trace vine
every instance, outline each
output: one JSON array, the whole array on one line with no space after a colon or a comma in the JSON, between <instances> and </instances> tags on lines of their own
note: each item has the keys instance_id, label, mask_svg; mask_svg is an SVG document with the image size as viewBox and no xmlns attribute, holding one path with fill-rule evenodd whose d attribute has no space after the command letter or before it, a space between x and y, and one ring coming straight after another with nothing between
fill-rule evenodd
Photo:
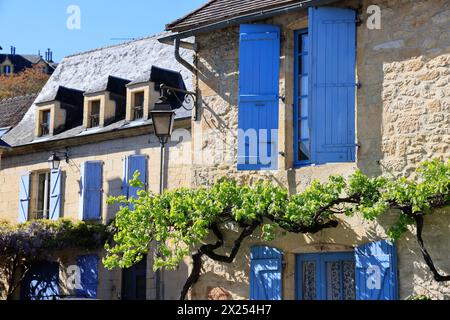
<instances>
[{"instance_id":1,"label":"vine","mask_svg":"<svg viewBox=\"0 0 450 320\"><path fill-rule=\"evenodd\" d=\"M101 248L107 240L109 235L108 227L100 224L88 224L84 222L74 223L68 220L62 220L55 221L37 220L14 226L6 222L0 222L0 272L4 274L6 280L5 283L0 283L0 292L4 292L7 299L11 299L13 295L27 274L32 264L37 261L51 259L54 253L61 250L80 248L91 249Z\"/></svg>"},{"instance_id":2,"label":"vine","mask_svg":"<svg viewBox=\"0 0 450 320\"><path fill-rule=\"evenodd\" d=\"M374 220L391 209L395 209L399 213L397 221L389 231L390 238L395 241L401 237L411 225L415 225L417 238L424 259L437 281L448 281L450 276L440 275L424 245L422 237L423 219L435 209L450 205L450 161L445 163L438 160L422 163L417 170L417 176L415 180L403 178L391 179L380 177L371 178L357 171L346 179L338 175L332 176L324 183L315 181L302 193L289 195L286 189L266 181L259 181L250 186L240 185L234 180L223 178L209 188L188 189L182 188L166 192L161 195L140 190L137 198L113 197L108 199L108 203L121 203L121 208L117 214L114 223L116 230L112 241L106 244L107 256L103 261L105 266L110 269L117 267L126 268L140 261L149 250L150 243L154 241L160 244L155 251L154 269L163 268L174 269L188 255L192 256L193 268L183 288L180 298L184 300L189 290L198 280L201 273L202 259L204 255L214 260L227 263L233 263L243 241L261 226L263 239L269 241L274 239L278 228L291 233L315 233L328 228L335 228L339 225L338 215L353 216L357 214L368 220ZM240 232L228 255L217 254L217 249L224 247L223 229L231 224L238 225ZM143 187L137 171L130 183L135 187ZM213 235L216 242L208 243L209 235ZM193 248L198 249L191 255Z\"/></svg>"}]
</instances>

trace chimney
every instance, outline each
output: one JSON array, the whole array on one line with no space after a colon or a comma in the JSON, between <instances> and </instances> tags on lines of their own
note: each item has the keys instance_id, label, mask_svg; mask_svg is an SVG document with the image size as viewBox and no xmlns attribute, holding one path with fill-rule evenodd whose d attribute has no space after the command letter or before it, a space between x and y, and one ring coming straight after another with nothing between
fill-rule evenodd
<instances>
[{"instance_id":1,"label":"chimney","mask_svg":"<svg viewBox=\"0 0 450 320\"><path fill-rule=\"evenodd\" d=\"M11 47L11 56L14 56L16 51L16 47L12 46Z\"/></svg>"}]
</instances>

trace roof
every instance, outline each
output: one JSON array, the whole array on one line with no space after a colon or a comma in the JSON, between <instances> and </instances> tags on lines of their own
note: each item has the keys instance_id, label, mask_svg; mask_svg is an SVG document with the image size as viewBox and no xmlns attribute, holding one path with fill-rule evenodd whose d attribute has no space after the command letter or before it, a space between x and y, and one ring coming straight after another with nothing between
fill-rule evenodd
<instances>
[{"instance_id":1,"label":"roof","mask_svg":"<svg viewBox=\"0 0 450 320\"><path fill-rule=\"evenodd\" d=\"M92 92L104 84L110 77L132 80L139 79L148 74L153 66L180 72L186 86L188 90L192 88L192 74L177 62L174 57L173 47L159 42L156 36L152 36L120 44L96 49L68 56L63 59L39 94L34 103L25 115L20 123L2 138L7 143L14 147L51 140L58 140L73 137L82 134L95 134L126 128L137 124L128 124L124 121L115 122L107 126L86 131L82 126L78 126L45 139L34 140L34 132L36 103L55 100L60 86L85 92ZM180 54L186 60L192 63L193 55L191 51L181 49ZM181 118L191 117L191 112L183 109L178 109L176 117ZM152 122L142 122L141 125L147 125Z\"/></svg>"},{"instance_id":2,"label":"roof","mask_svg":"<svg viewBox=\"0 0 450 320\"><path fill-rule=\"evenodd\" d=\"M27 111L29 110L37 96L36 94L16 97L0 101L0 128L11 127L15 127L22 119Z\"/></svg>"},{"instance_id":3,"label":"roof","mask_svg":"<svg viewBox=\"0 0 450 320\"><path fill-rule=\"evenodd\" d=\"M235 17L260 11L263 9L269 9L302 2L310 2L307 0L302 1L296 0L212 0L204 5L183 17L172 22L166 25L166 29L173 31L180 32L223 21Z\"/></svg>"},{"instance_id":4,"label":"roof","mask_svg":"<svg viewBox=\"0 0 450 320\"><path fill-rule=\"evenodd\" d=\"M13 63L14 67L14 72L17 73L22 71L26 68L29 68L33 66L33 65L42 61L51 67L49 71L50 74L56 67L57 65L55 62L45 61L42 57L38 55L26 54L13 54L15 55L7 54L0 54L0 63L4 62L7 58L8 59Z\"/></svg>"}]
</instances>

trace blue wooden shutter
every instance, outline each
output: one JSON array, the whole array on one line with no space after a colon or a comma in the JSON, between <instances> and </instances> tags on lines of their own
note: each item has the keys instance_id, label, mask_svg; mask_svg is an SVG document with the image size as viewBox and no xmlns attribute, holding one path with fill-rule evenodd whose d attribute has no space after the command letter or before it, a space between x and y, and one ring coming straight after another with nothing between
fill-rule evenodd
<instances>
[{"instance_id":1,"label":"blue wooden shutter","mask_svg":"<svg viewBox=\"0 0 450 320\"><path fill-rule=\"evenodd\" d=\"M241 25L240 32L239 91L238 132L238 170L276 169L278 152L278 111L279 81L280 45L280 30L278 26L268 25Z\"/></svg>"},{"instance_id":2,"label":"blue wooden shutter","mask_svg":"<svg viewBox=\"0 0 450 320\"><path fill-rule=\"evenodd\" d=\"M30 174L28 173L20 177L19 205L18 216L18 223L23 223L27 221L28 220L28 216L30 199Z\"/></svg>"},{"instance_id":3,"label":"blue wooden shutter","mask_svg":"<svg viewBox=\"0 0 450 320\"><path fill-rule=\"evenodd\" d=\"M318 164L333 162L346 162L355 160L355 87L356 79L355 75L356 39L356 11L349 9L322 7L309 9L309 28L311 43L311 83L310 87L311 107L312 111L310 120L311 134L312 162Z\"/></svg>"},{"instance_id":4,"label":"blue wooden shutter","mask_svg":"<svg viewBox=\"0 0 450 320\"><path fill-rule=\"evenodd\" d=\"M265 246L256 246L251 248L250 277L250 300L281 300L282 296L282 252L277 249Z\"/></svg>"},{"instance_id":5,"label":"blue wooden shutter","mask_svg":"<svg viewBox=\"0 0 450 320\"><path fill-rule=\"evenodd\" d=\"M87 162L82 165L81 174L82 172L81 181L81 215L83 220L97 220L101 219L102 186L102 162Z\"/></svg>"},{"instance_id":6,"label":"blue wooden shutter","mask_svg":"<svg viewBox=\"0 0 450 320\"><path fill-rule=\"evenodd\" d=\"M142 188L137 188L129 186L129 181L132 179L135 172L138 171L140 172L140 180L144 185L145 189L147 185L147 157L143 155L132 155L125 158L124 165L125 166L124 170L123 193L125 195L128 197L137 197L137 191Z\"/></svg>"},{"instance_id":7,"label":"blue wooden shutter","mask_svg":"<svg viewBox=\"0 0 450 320\"><path fill-rule=\"evenodd\" d=\"M61 192L62 178L62 173L60 169L51 171L50 180L50 205L49 210L50 216L48 217L52 220L59 220L61 213L61 208L62 196Z\"/></svg>"},{"instance_id":8,"label":"blue wooden shutter","mask_svg":"<svg viewBox=\"0 0 450 320\"><path fill-rule=\"evenodd\" d=\"M84 255L77 257L77 265L80 269L81 288L76 290L77 297L88 298L97 298L98 270L98 265L99 259L97 255Z\"/></svg>"},{"instance_id":9,"label":"blue wooden shutter","mask_svg":"<svg viewBox=\"0 0 450 320\"><path fill-rule=\"evenodd\" d=\"M388 241L381 241L364 245L355 249L356 273L356 296L357 300L398 300L398 287L397 258L396 249L394 245Z\"/></svg>"}]
</instances>

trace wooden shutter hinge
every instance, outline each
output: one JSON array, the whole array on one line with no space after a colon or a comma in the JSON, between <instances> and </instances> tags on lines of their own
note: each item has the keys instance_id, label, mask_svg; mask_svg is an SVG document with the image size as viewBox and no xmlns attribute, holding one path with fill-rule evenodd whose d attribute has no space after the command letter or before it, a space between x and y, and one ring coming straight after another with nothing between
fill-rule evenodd
<instances>
[{"instance_id":1,"label":"wooden shutter hinge","mask_svg":"<svg viewBox=\"0 0 450 320\"><path fill-rule=\"evenodd\" d=\"M355 83L355 87L358 89L360 89L362 86L361 81L360 83L359 81Z\"/></svg>"}]
</instances>

